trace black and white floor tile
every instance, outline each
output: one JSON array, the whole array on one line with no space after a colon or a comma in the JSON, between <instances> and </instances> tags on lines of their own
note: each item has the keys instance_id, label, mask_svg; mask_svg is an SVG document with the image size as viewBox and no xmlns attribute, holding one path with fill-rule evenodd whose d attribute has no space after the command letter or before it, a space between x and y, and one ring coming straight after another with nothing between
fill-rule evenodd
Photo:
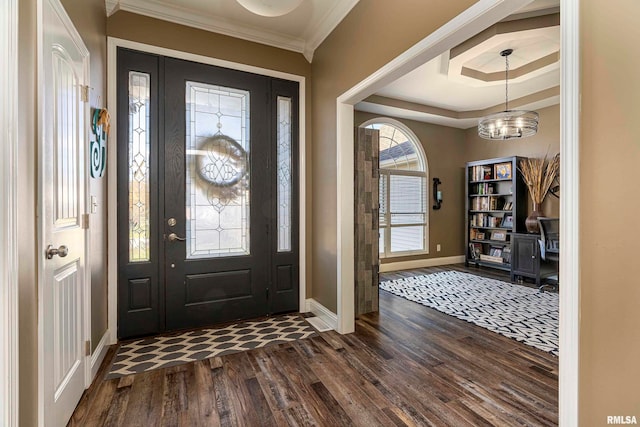
<instances>
[{"instance_id":1,"label":"black and white floor tile","mask_svg":"<svg viewBox=\"0 0 640 427\"><path fill-rule=\"evenodd\" d=\"M535 289L455 271L448 271L432 274L382 282L380 288L391 293L485 328L555 355L559 354L558 344L559 340L558 324L559 314L559 298L557 293L546 292L542 293Z\"/></svg>"},{"instance_id":2,"label":"black and white floor tile","mask_svg":"<svg viewBox=\"0 0 640 427\"><path fill-rule=\"evenodd\" d=\"M111 368L106 378L110 379L143 372L155 369L168 367L204 359L306 338L316 335L315 330L298 314L293 314L255 321L247 321L216 329L203 329L166 336L161 336L142 339L124 344L119 348Z\"/></svg>"}]
</instances>

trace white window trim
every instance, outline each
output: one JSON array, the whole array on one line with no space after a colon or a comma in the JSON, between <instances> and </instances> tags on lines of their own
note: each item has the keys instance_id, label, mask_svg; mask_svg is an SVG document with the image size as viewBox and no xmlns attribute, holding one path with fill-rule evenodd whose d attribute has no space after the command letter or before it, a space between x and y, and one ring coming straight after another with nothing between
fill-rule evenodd
<instances>
[{"instance_id":1,"label":"white window trim","mask_svg":"<svg viewBox=\"0 0 640 427\"><path fill-rule=\"evenodd\" d=\"M425 177L425 221L421 224L410 224L412 226L422 225L424 228L423 245L424 249L398 252L391 252L391 233L385 231L385 249L384 253L379 253L380 259L387 259L418 255L425 255L429 254L430 231L429 204L429 172L428 159L420 140L414 132L405 124L395 119L387 117L379 117L366 121L359 126L365 128L371 125L388 125L397 128L406 135L415 148L422 167L423 171L417 171L398 169L380 169L381 173L398 175L417 176L421 176ZM410 225L392 225L389 217L385 227L378 227L381 229L389 229L393 227L409 226ZM388 196L386 205L390 206L390 201Z\"/></svg>"}]
</instances>

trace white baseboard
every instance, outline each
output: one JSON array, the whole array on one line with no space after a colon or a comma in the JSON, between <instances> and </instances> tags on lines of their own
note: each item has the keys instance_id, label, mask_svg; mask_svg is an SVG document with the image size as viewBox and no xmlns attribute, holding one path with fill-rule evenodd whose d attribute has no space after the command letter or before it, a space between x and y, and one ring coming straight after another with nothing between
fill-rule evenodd
<instances>
[{"instance_id":1,"label":"white baseboard","mask_svg":"<svg viewBox=\"0 0 640 427\"><path fill-rule=\"evenodd\" d=\"M95 350L91 356L91 382L95 378L100 367L105 357L110 343L111 337L110 330L107 330L102 337Z\"/></svg>"},{"instance_id":2,"label":"white baseboard","mask_svg":"<svg viewBox=\"0 0 640 427\"><path fill-rule=\"evenodd\" d=\"M312 313L326 324L329 330L336 330L338 323L337 315L320 303L314 299L311 298L306 300L306 307L307 311Z\"/></svg>"},{"instance_id":3,"label":"white baseboard","mask_svg":"<svg viewBox=\"0 0 640 427\"><path fill-rule=\"evenodd\" d=\"M394 262L390 263L380 264L379 272L383 273L403 270L438 266L462 263L466 260L463 254L458 256L453 256L437 258L432 258L416 260Z\"/></svg>"}]
</instances>

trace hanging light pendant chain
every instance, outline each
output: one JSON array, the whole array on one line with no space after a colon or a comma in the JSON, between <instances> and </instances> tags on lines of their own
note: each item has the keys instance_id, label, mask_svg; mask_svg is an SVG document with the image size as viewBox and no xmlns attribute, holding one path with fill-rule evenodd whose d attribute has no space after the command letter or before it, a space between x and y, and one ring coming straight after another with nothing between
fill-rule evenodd
<instances>
[{"instance_id":1,"label":"hanging light pendant chain","mask_svg":"<svg viewBox=\"0 0 640 427\"><path fill-rule=\"evenodd\" d=\"M506 111L509 111L508 100L508 82L509 62L508 55L505 55L505 61L506 65L505 70L505 106Z\"/></svg>"}]
</instances>

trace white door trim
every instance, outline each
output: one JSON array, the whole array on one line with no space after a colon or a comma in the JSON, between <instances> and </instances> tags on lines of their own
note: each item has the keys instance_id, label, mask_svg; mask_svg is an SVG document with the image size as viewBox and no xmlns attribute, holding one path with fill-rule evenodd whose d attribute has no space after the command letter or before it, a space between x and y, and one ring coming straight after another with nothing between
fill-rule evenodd
<instances>
[{"instance_id":1,"label":"white door trim","mask_svg":"<svg viewBox=\"0 0 640 427\"><path fill-rule=\"evenodd\" d=\"M580 187L579 172L580 156L579 146L580 114L580 88L581 84L580 59L580 25L579 0L562 0L560 4L561 12L561 53L560 141L562 180L562 196L560 200L560 238L563 243L560 264L560 291L559 321L560 325L559 392L559 426L579 426L579 356L580 270L580 235L579 231L580 219Z\"/></svg>"},{"instance_id":2,"label":"white door trim","mask_svg":"<svg viewBox=\"0 0 640 427\"><path fill-rule=\"evenodd\" d=\"M0 6L0 49L5 54L5 64L0 69L0 193L3 197L0 213L0 240L3 244L3 251L0 260L0 331L0 425L14 427L18 425L19 397L18 363L19 357L18 334L18 273L17 260L18 246L16 226L17 162L17 115L18 47L18 0L4 0Z\"/></svg>"},{"instance_id":3,"label":"white door trim","mask_svg":"<svg viewBox=\"0 0 640 427\"><path fill-rule=\"evenodd\" d=\"M111 137L108 143L108 178L108 318L109 330L112 344L117 341L117 234L117 156L115 135L117 135L117 60L117 48L121 47L181 59L263 75L298 82L299 86L299 216L299 287L299 307L300 313L306 311L306 185L306 78L302 76L229 61L136 42L112 37L107 38L108 89L107 104L111 114Z\"/></svg>"},{"instance_id":4,"label":"white door trim","mask_svg":"<svg viewBox=\"0 0 640 427\"><path fill-rule=\"evenodd\" d=\"M337 269L338 333L349 333L354 331L354 294L353 149L354 105L413 69L472 36L529 3L532 0L481 0L337 98L337 136L336 140L337 166ZM579 0L562 0L561 5L561 48L563 52L561 78L561 165L563 172L563 195L561 199L560 214L562 219L561 240L572 243L564 246L560 266L560 342L561 354L560 359L559 388L560 426L578 426L579 298L579 255L578 251L579 223L579 104L580 82L579 33Z\"/></svg>"}]
</instances>

